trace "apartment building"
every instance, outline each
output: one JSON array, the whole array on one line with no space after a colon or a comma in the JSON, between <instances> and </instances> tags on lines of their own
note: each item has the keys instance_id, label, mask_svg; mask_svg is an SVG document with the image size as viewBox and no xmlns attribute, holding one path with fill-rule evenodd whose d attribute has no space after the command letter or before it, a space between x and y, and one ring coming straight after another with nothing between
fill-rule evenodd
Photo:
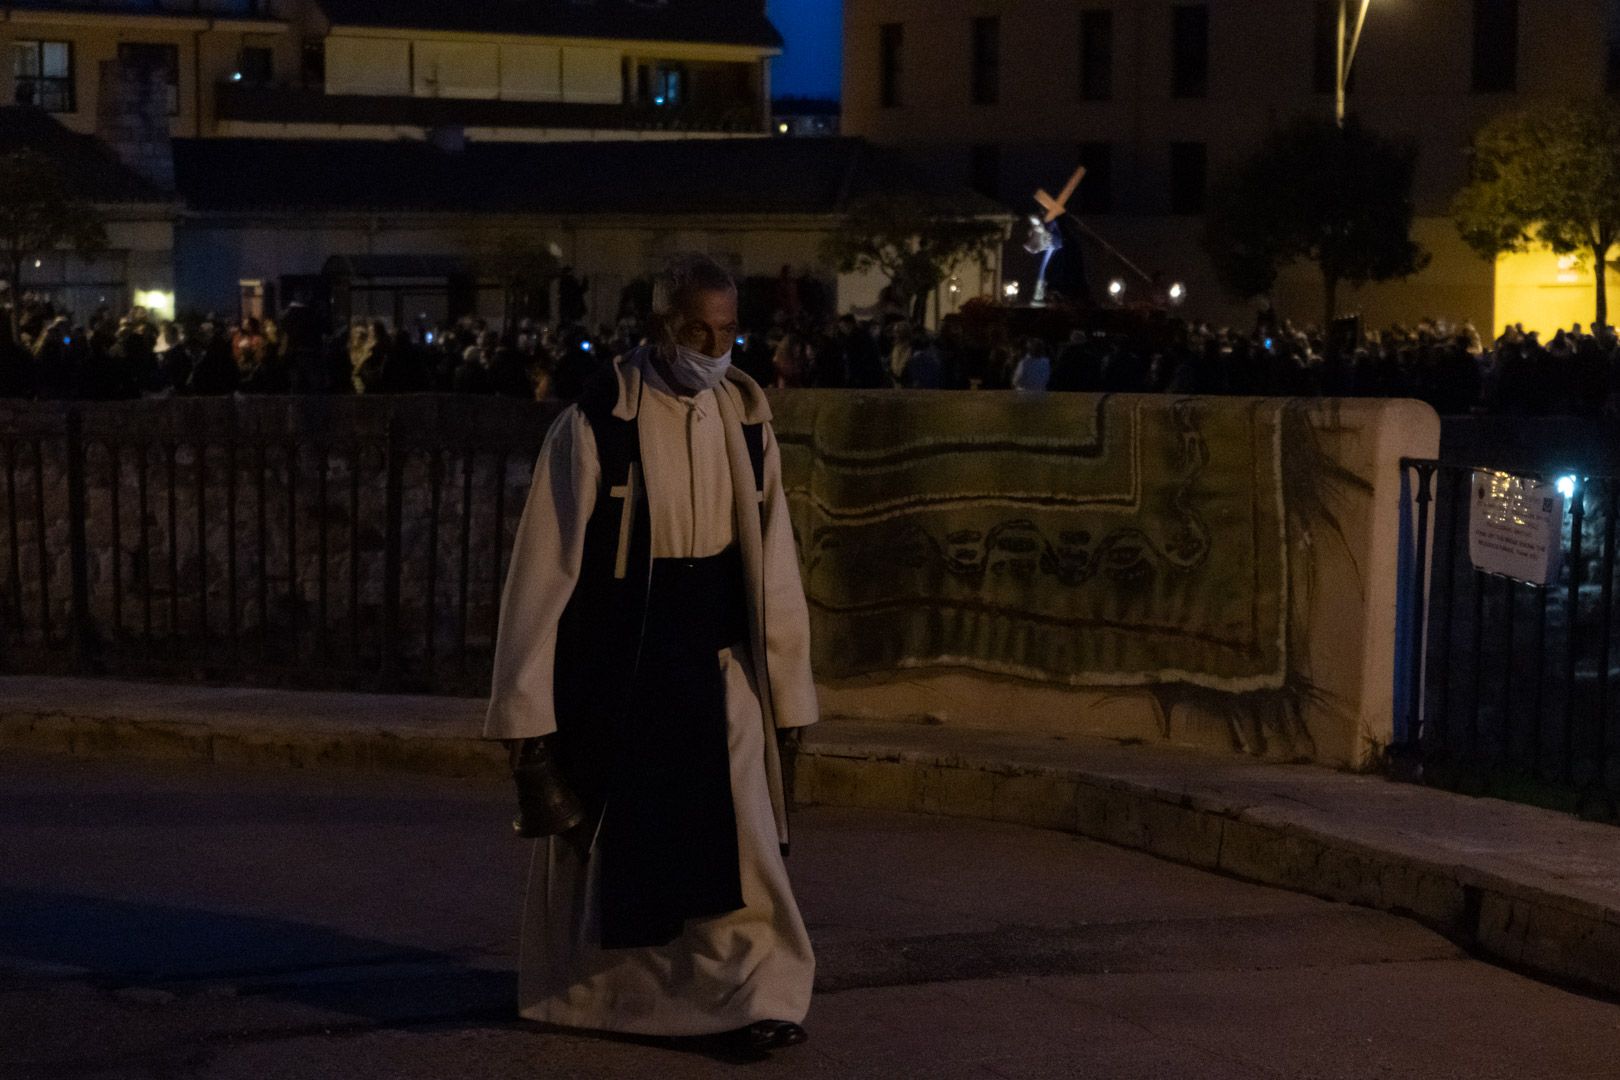
<instances>
[{"instance_id":1,"label":"apartment building","mask_svg":"<svg viewBox=\"0 0 1620 1080\"><path fill-rule=\"evenodd\" d=\"M499 317L501 288L484 274L490 252L503 236L522 235L550 248L589 288L589 319L612 321L623 289L677 250L704 248L745 276L777 276L784 265L825 279L845 308L871 302L881 283L819 266L819 240L840 221L850 198L870 188L933 190L939 182L853 140L784 140L771 110L770 63L783 44L758 0L80 0L0 3L0 53L8 57L16 130L36 130L43 115L78 137L98 136L125 166L178 198L171 291L158 307L247 314L273 311L297 294L343 313L435 319L469 313ZM25 276L24 285L66 297L107 296L112 308L154 291L149 279L85 283L67 259L63 279ZM969 295L999 287L993 264L966 275Z\"/></svg>"},{"instance_id":2,"label":"apartment building","mask_svg":"<svg viewBox=\"0 0 1620 1080\"><path fill-rule=\"evenodd\" d=\"M1070 207L1133 263L1188 285L1188 312L1243 324L1254 308L1223 295L1199 244L1207 192L1215 178L1247 157L1270 130L1299 115L1333 116L1337 0L845 0L844 131L902 151L932 171L968 184L1021 213L1036 209L1030 194L1042 186L1055 190L1079 162L1090 170ZM1473 320L1481 329L1515 319L1547 327L1592 318L1592 271L1547 253L1512 257L1493 267L1464 247L1447 215L1452 196L1466 180L1468 141L1489 117L1534 101L1605 93L1615 86L1615 0L1372 0L1348 96L1348 109L1376 132L1410 141L1418 150L1416 237L1434 254L1429 269L1405 282L1342 295L1341 307L1360 311L1373 326L1431 316ZM1296 271L1278 283L1277 306L1305 322L1318 318L1321 288L1312 271ZM1099 251L1092 253L1092 280L1132 276ZM1013 249L1005 273L1033 276L1036 259Z\"/></svg>"},{"instance_id":3,"label":"apartment building","mask_svg":"<svg viewBox=\"0 0 1620 1080\"><path fill-rule=\"evenodd\" d=\"M8 55L14 100L43 107L73 131L92 132L97 114L98 66L111 60L156 71L164 84L172 137L420 138L437 126L458 125L473 139L560 140L764 133L770 122L769 62L782 45L759 0L533 0L527 3L341 0L26 0L0 6L0 49Z\"/></svg>"}]
</instances>

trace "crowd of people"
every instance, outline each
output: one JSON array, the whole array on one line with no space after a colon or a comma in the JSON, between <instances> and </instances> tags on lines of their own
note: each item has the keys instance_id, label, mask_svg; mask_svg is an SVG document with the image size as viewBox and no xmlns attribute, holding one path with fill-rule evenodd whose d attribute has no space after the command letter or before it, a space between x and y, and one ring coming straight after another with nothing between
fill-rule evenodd
<instances>
[{"instance_id":1,"label":"crowd of people","mask_svg":"<svg viewBox=\"0 0 1620 1080\"><path fill-rule=\"evenodd\" d=\"M1093 392L1419 398L1443 414L1620 415L1620 336L1609 326L1562 328L1548 340L1513 325L1488 342L1471 326L1430 322L1363 333L1333 344L1320 332L1269 318L1240 331L1160 317L1140 333L1075 330L1058 339L984 332L960 315L947 316L933 333L893 313L866 319L850 314L819 322L780 313L772 326L740 333L732 361L766 386L831 388L1010 389L1028 392ZM381 319L358 319L334 333L314 310L294 302L276 318L162 320L140 307L119 316L104 310L81 322L41 300L27 300L15 323L0 307L0 397L103 400L177 395L316 393L361 394L427 392L491 394L531 400L572 400L593 368L644 339L634 318L592 329L519 320L503 331L471 316L445 324L396 327Z\"/></svg>"}]
</instances>

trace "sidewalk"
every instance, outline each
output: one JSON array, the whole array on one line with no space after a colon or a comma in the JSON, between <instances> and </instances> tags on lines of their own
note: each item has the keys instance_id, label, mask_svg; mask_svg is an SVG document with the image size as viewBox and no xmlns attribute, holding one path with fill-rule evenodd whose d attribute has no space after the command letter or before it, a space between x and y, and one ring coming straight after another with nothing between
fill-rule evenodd
<instances>
[{"instance_id":1,"label":"sidewalk","mask_svg":"<svg viewBox=\"0 0 1620 1080\"><path fill-rule=\"evenodd\" d=\"M1068 831L1247 880L1413 917L1494 960L1599 992L1620 993L1620 830L1535 808L1321 769L1096 739L1017 736L923 725L829 721L809 730L794 785L800 803L974 817ZM179 758L271 766L366 769L494 778L505 776L505 750L478 737L484 703L469 699L186 687L104 681L26 677L0 679L0 747L67 753L80 757Z\"/></svg>"}]
</instances>

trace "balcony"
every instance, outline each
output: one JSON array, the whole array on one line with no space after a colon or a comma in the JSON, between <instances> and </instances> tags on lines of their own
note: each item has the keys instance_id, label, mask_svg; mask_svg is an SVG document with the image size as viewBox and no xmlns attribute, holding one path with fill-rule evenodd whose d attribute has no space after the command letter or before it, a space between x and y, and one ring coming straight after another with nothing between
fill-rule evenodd
<instances>
[{"instance_id":1,"label":"balcony","mask_svg":"<svg viewBox=\"0 0 1620 1080\"><path fill-rule=\"evenodd\" d=\"M227 82L217 84L216 116L219 121L276 124L398 126L429 129L444 126L721 133L750 133L762 131L763 117L758 103L745 98L700 99L677 108L634 105L412 97L401 96L329 95L318 89L279 86L259 87Z\"/></svg>"}]
</instances>

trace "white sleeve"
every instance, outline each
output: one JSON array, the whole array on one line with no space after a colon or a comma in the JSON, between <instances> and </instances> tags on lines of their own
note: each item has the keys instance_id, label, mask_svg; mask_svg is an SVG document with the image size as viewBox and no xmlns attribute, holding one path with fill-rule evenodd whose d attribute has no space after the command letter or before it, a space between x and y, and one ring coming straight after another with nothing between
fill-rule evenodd
<instances>
[{"instance_id":1,"label":"white sleeve","mask_svg":"<svg viewBox=\"0 0 1620 1080\"><path fill-rule=\"evenodd\" d=\"M557 418L543 443L520 522L502 595L493 663L490 701L482 734L487 739L514 739L549 734L556 730L553 693L553 667L559 621L579 579L587 524L593 510L599 477L594 438L585 416L573 405Z\"/></svg>"},{"instance_id":2,"label":"white sleeve","mask_svg":"<svg viewBox=\"0 0 1620 1080\"><path fill-rule=\"evenodd\" d=\"M806 727L819 721L819 704L811 667L811 641L807 606L786 495L782 484L780 451L770 424L764 425L764 494L763 551L765 567L765 632L769 683L776 728Z\"/></svg>"}]
</instances>

